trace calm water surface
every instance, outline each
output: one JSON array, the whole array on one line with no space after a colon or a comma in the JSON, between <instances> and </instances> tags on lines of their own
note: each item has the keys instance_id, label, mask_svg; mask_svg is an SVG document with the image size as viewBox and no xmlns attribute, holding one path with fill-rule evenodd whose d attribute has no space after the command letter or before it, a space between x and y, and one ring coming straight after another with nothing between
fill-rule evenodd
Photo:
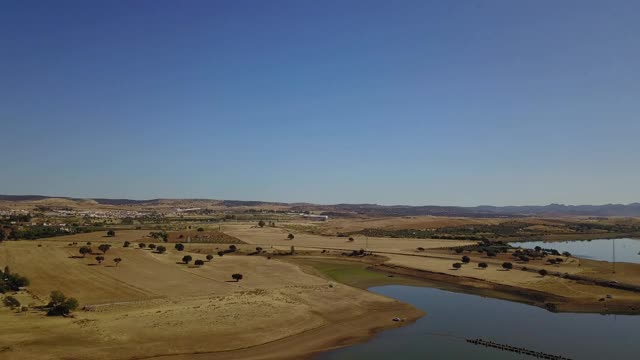
<instances>
[{"instance_id":1,"label":"calm water surface","mask_svg":"<svg viewBox=\"0 0 640 360\"><path fill-rule=\"evenodd\" d=\"M637 359L640 353L640 316L556 313L528 305L430 288L402 286L382 286L368 290L409 303L425 311L427 315L410 325L400 328L382 332L369 342L319 355L318 360L389 359L532 359L526 356L490 349L464 342L464 338L478 338L577 359L596 360Z\"/></svg>"},{"instance_id":2,"label":"calm water surface","mask_svg":"<svg viewBox=\"0 0 640 360\"><path fill-rule=\"evenodd\" d=\"M545 248L555 249L561 252L568 251L574 256L589 259L607 261L611 262L613 258L613 246L615 241L615 250L616 262L640 263L640 240L636 239L622 238L624 239L606 239L559 242L526 242L510 243L513 247L532 248L538 246Z\"/></svg>"}]
</instances>

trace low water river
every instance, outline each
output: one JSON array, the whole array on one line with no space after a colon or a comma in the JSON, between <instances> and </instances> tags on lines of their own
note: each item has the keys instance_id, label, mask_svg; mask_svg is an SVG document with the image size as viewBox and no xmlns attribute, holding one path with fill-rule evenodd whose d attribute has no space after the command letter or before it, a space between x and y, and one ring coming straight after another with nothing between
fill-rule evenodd
<instances>
[{"instance_id":1,"label":"low water river","mask_svg":"<svg viewBox=\"0 0 640 360\"><path fill-rule=\"evenodd\" d=\"M603 239L575 241L551 242L521 242L509 243L515 247L529 248L533 249L537 246L544 248L555 249L561 252L568 251L573 256L588 259L613 262L614 248L615 245L615 258L616 262L640 263L640 240L627 238L621 239Z\"/></svg>"},{"instance_id":2,"label":"low water river","mask_svg":"<svg viewBox=\"0 0 640 360\"><path fill-rule=\"evenodd\" d=\"M523 304L473 295L451 292L434 288L393 285L369 288L369 290L413 305L427 312L426 316L407 326L382 332L366 343L340 349L319 355L317 360L392 359L527 359L532 357L466 343L465 338L480 338L498 343L519 347L574 359L592 360L637 358L640 353L640 316L560 313L553 313L540 308Z\"/></svg>"}]
</instances>

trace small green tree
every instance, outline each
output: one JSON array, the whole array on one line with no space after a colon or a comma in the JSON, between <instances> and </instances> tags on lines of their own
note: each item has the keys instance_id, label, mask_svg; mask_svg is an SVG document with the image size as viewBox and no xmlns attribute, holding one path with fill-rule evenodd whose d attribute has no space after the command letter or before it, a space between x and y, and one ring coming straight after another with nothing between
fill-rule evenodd
<instances>
[{"instance_id":1,"label":"small green tree","mask_svg":"<svg viewBox=\"0 0 640 360\"><path fill-rule=\"evenodd\" d=\"M508 271L509 270L513 268L513 267L512 263L508 262L505 262L502 264L502 268Z\"/></svg>"},{"instance_id":2,"label":"small green tree","mask_svg":"<svg viewBox=\"0 0 640 360\"><path fill-rule=\"evenodd\" d=\"M140 243L138 244L139 248L144 249L146 246L146 244L144 243Z\"/></svg>"},{"instance_id":3,"label":"small green tree","mask_svg":"<svg viewBox=\"0 0 640 360\"><path fill-rule=\"evenodd\" d=\"M111 229L107 231L107 236L110 237L114 237L115 235L115 231Z\"/></svg>"},{"instance_id":4,"label":"small green tree","mask_svg":"<svg viewBox=\"0 0 640 360\"><path fill-rule=\"evenodd\" d=\"M188 264L192 259L193 258L189 255L185 255L184 257L183 255L182 261L183 263Z\"/></svg>"},{"instance_id":5,"label":"small green tree","mask_svg":"<svg viewBox=\"0 0 640 360\"><path fill-rule=\"evenodd\" d=\"M482 262L478 264L478 267L484 269L486 269L488 266L488 264L484 262Z\"/></svg>"},{"instance_id":6,"label":"small green tree","mask_svg":"<svg viewBox=\"0 0 640 360\"><path fill-rule=\"evenodd\" d=\"M461 248L455 248L454 250L457 254L461 254L463 251L463 249Z\"/></svg>"},{"instance_id":7,"label":"small green tree","mask_svg":"<svg viewBox=\"0 0 640 360\"><path fill-rule=\"evenodd\" d=\"M289 240L293 240L295 238L294 234L290 233L289 234L287 237Z\"/></svg>"},{"instance_id":8,"label":"small green tree","mask_svg":"<svg viewBox=\"0 0 640 360\"><path fill-rule=\"evenodd\" d=\"M204 265L204 261L200 259L196 260L195 259L194 265L199 266L200 266Z\"/></svg>"},{"instance_id":9,"label":"small green tree","mask_svg":"<svg viewBox=\"0 0 640 360\"><path fill-rule=\"evenodd\" d=\"M224 255L224 251L219 251L217 252L218 256L222 257Z\"/></svg>"},{"instance_id":10,"label":"small green tree","mask_svg":"<svg viewBox=\"0 0 640 360\"><path fill-rule=\"evenodd\" d=\"M123 247L127 248L128 247L129 247L131 243L129 241L125 241L123 245Z\"/></svg>"},{"instance_id":11,"label":"small green tree","mask_svg":"<svg viewBox=\"0 0 640 360\"><path fill-rule=\"evenodd\" d=\"M241 280L242 278L243 280L243 275L238 273L234 273L233 275L232 273L232 278L237 282Z\"/></svg>"},{"instance_id":12,"label":"small green tree","mask_svg":"<svg viewBox=\"0 0 640 360\"><path fill-rule=\"evenodd\" d=\"M237 250L237 246L232 244L232 245L229 246L229 250L232 252L238 251Z\"/></svg>"},{"instance_id":13,"label":"small green tree","mask_svg":"<svg viewBox=\"0 0 640 360\"><path fill-rule=\"evenodd\" d=\"M196 230L199 232L204 232L204 228L200 227Z\"/></svg>"},{"instance_id":14,"label":"small green tree","mask_svg":"<svg viewBox=\"0 0 640 360\"><path fill-rule=\"evenodd\" d=\"M207 261L211 261L213 259L213 255L209 254L206 256Z\"/></svg>"},{"instance_id":15,"label":"small green tree","mask_svg":"<svg viewBox=\"0 0 640 360\"><path fill-rule=\"evenodd\" d=\"M149 243L148 248L152 250L156 248L156 245L154 244L150 244Z\"/></svg>"},{"instance_id":16,"label":"small green tree","mask_svg":"<svg viewBox=\"0 0 640 360\"><path fill-rule=\"evenodd\" d=\"M174 244L176 245L174 246L176 250L181 251L185 250L184 249L184 245L180 243L176 243L178 244Z\"/></svg>"},{"instance_id":17,"label":"small green tree","mask_svg":"<svg viewBox=\"0 0 640 360\"><path fill-rule=\"evenodd\" d=\"M121 258L117 257L118 258L114 258L113 261L115 262L116 266L117 267L122 260Z\"/></svg>"},{"instance_id":18,"label":"small green tree","mask_svg":"<svg viewBox=\"0 0 640 360\"><path fill-rule=\"evenodd\" d=\"M462 264L457 262L455 263L453 263L452 266L455 270L456 268L456 270L461 268Z\"/></svg>"},{"instance_id":19,"label":"small green tree","mask_svg":"<svg viewBox=\"0 0 640 360\"><path fill-rule=\"evenodd\" d=\"M261 219L258 223L259 227L261 227L261 228L265 226L267 224L262 220Z\"/></svg>"},{"instance_id":20,"label":"small green tree","mask_svg":"<svg viewBox=\"0 0 640 360\"><path fill-rule=\"evenodd\" d=\"M462 259L461 259L464 264L468 264L470 262L470 258L467 256L463 256Z\"/></svg>"},{"instance_id":21,"label":"small green tree","mask_svg":"<svg viewBox=\"0 0 640 360\"><path fill-rule=\"evenodd\" d=\"M160 245L156 247L156 252L161 254L165 252L166 252L166 247L161 245Z\"/></svg>"},{"instance_id":22,"label":"small green tree","mask_svg":"<svg viewBox=\"0 0 640 360\"><path fill-rule=\"evenodd\" d=\"M101 264L104 259L105 259L104 256L96 256L95 258L99 265L100 264Z\"/></svg>"}]
</instances>

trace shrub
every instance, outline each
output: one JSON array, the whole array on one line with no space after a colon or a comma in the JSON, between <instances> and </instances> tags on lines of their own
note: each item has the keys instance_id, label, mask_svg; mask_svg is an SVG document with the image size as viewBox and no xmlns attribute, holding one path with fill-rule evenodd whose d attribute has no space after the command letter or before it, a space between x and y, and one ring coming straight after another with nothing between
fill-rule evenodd
<instances>
[{"instance_id":1,"label":"shrub","mask_svg":"<svg viewBox=\"0 0 640 360\"><path fill-rule=\"evenodd\" d=\"M175 249L179 251L183 251L184 249L184 245L180 243L178 243L174 246L175 248Z\"/></svg>"},{"instance_id":2,"label":"shrub","mask_svg":"<svg viewBox=\"0 0 640 360\"><path fill-rule=\"evenodd\" d=\"M502 264L502 268L506 270L509 270L513 268L513 267L512 263L508 262L505 262Z\"/></svg>"},{"instance_id":3,"label":"shrub","mask_svg":"<svg viewBox=\"0 0 640 360\"><path fill-rule=\"evenodd\" d=\"M213 255L209 254L206 256L206 258L209 262L210 261L213 259Z\"/></svg>"},{"instance_id":4,"label":"shrub","mask_svg":"<svg viewBox=\"0 0 640 360\"><path fill-rule=\"evenodd\" d=\"M153 249L152 250L156 248L156 245L154 244L150 244L148 245L149 249Z\"/></svg>"},{"instance_id":5,"label":"shrub","mask_svg":"<svg viewBox=\"0 0 640 360\"><path fill-rule=\"evenodd\" d=\"M461 263L455 262L457 263L453 263L452 265L454 269L460 269L462 265Z\"/></svg>"},{"instance_id":6,"label":"shrub","mask_svg":"<svg viewBox=\"0 0 640 360\"><path fill-rule=\"evenodd\" d=\"M237 250L237 246L232 244L232 245L229 246L229 250L232 252L238 251Z\"/></svg>"},{"instance_id":7,"label":"shrub","mask_svg":"<svg viewBox=\"0 0 640 360\"><path fill-rule=\"evenodd\" d=\"M146 247L146 244L144 243L140 243L138 244L139 248L140 248L142 249Z\"/></svg>"},{"instance_id":8,"label":"shrub","mask_svg":"<svg viewBox=\"0 0 640 360\"><path fill-rule=\"evenodd\" d=\"M224 251L218 251L217 253L221 258L224 254Z\"/></svg>"},{"instance_id":9,"label":"shrub","mask_svg":"<svg viewBox=\"0 0 640 360\"><path fill-rule=\"evenodd\" d=\"M156 252L161 254L165 252L166 252L166 247L161 245L160 245L156 247Z\"/></svg>"},{"instance_id":10,"label":"shrub","mask_svg":"<svg viewBox=\"0 0 640 360\"><path fill-rule=\"evenodd\" d=\"M455 248L454 250L457 254L461 254L463 251L463 249L461 248Z\"/></svg>"},{"instance_id":11,"label":"shrub","mask_svg":"<svg viewBox=\"0 0 640 360\"><path fill-rule=\"evenodd\" d=\"M232 274L232 278L237 282L241 280L243 277L243 275L238 273L234 273L236 274Z\"/></svg>"},{"instance_id":12,"label":"shrub","mask_svg":"<svg viewBox=\"0 0 640 360\"><path fill-rule=\"evenodd\" d=\"M197 260L195 260L194 265L199 266L200 266L204 265L204 261L199 259Z\"/></svg>"},{"instance_id":13,"label":"shrub","mask_svg":"<svg viewBox=\"0 0 640 360\"><path fill-rule=\"evenodd\" d=\"M110 237L114 237L115 235L115 231L113 230L108 230L107 232L107 236Z\"/></svg>"},{"instance_id":14,"label":"shrub","mask_svg":"<svg viewBox=\"0 0 640 360\"><path fill-rule=\"evenodd\" d=\"M288 233L290 234L286 237L290 240L292 240L296 237L291 233Z\"/></svg>"},{"instance_id":15,"label":"shrub","mask_svg":"<svg viewBox=\"0 0 640 360\"><path fill-rule=\"evenodd\" d=\"M204 228L200 227L196 230L199 232L203 232L204 230Z\"/></svg>"},{"instance_id":16,"label":"shrub","mask_svg":"<svg viewBox=\"0 0 640 360\"><path fill-rule=\"evenodd\" d=\"M484 262L482 262L478 264L478 267L484 269L486 269L488 266L488 264Z\"/></svg>"},{"instance_id":17,"label":"shrub","mask_svg":"<svg viewBox=\"0 0 640 360\"><path fill-rule=\"evenodd\" d=\"M266 225L264 221L262 220L261 219L258 223L259 227L261 227L261 228L265 226Z\"/></svg>"},{"instance_id":18,"label":"shrub","mask_svg":"<svg viewBox=\"0 0 640 360\"><path fill-rule=\"evenodd\" d=\"M467 256L463 256L461 260L462 260L462 262L466 264L470 262L470 258Z\"/></svg>"},{"instance_id":19,"label":"shrub","mask_svg":"<svg viewBox=\"0 0 640 360\"><path fill-rule=\"evenodd\" d=\"M131 243L129 241L125 241L123 245L123 247L127 248L128 247L129 247Z\"/></svg>"},{"instance_id":20,"label":"shrub","mask_svg":"<svg viewBox=\"0 0 640 360\"><path fill-rule=\"evenodd\" d=\"M11 308L19 307L21 305L19 301L14 297L9 295L10 296L6 296L3 300L4 305Z\"/></svg>"}]
</instances>

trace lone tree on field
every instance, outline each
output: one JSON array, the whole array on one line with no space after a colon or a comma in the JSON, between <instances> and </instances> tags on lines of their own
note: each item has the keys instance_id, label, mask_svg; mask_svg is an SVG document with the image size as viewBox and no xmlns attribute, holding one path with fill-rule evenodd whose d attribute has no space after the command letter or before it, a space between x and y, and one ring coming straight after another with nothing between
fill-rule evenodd
<instances>
[{"instance_id":1,"label":"lone tree on field","mask_svg":"<svg viewBox=\"0 0 640 360\"><path fill-rule=\"evenodd\" d=\"M548 275L548 271L544 269L542 269L538 271L539 275L543 277L546 277L544 276Z\"/></svg>"},{"instance_id":2,"label":"lone tree on field","mask_svg":"<svg viewBox=\"0 0 640 360\"><path fill-rule=\"evenodd\" d=\"M179 243L175 245L175 249L179 251L183 251L184 249L184 245L180 243Z\"/></svg>"},{"instance_id":3,"label":"lone tree on field","mask_svg":"<svg viewBox=\"0 0 640 360\"><path fill-rule=\"evenodd\" d=\"M98 263L101 264L104 259L105 259L104 256L96 256L95 258Z\"/></svg>"},{"instance_id":4,"label":"lone tree on field","mask_svg":"<svg viewBox=\"0 0 640 360\"><path fill-rule=\"evenodd\" d=\"M233 275L232 273L232 278L237 282L241 280L242 278L243 280L243 275L238 273L234 273Z\"/></svg>"},{"instance_id":5,"label":"lone tree on field","mask_svg":"<svg viewBox=\"0 0 640 360\"><path fill-rule=\"evenodd\" d=\"M104 255L110 249L111 245L107 244L100 244L98 248Z\"/></svg>"},{"instance_id":6,"label":"lone tree on field","mask_svg":"<svg viewBox=\"0 0 640 360\"><path fill-rule=\"evenodd\" d=\"M78 301L74 298L68 298L61 292L56 290L51 292L49 304L47 306L49 309L47 313L48 316L65 316L78 307Z\"/></svg>"},{"instance_id":7,"label":"lone tree on field","mask_svg":"<svg viewBox=\"0 0 640 360\"><path fill-rule=\"evenodd\" d=\"M111 229L107 231L107 236L110 237L114 237L115 235L115 231Z\"/></svg>"},{"instance_id":8,"label":"lone tree on field","mask_svg":"<svg viewBox=\"0 0 640 360\"><path fill-rule=\"evenodd\" d=\"M140 248L142 249L146 247L146 244L144 243L140 243L138 244L139 248Z\"/></svg>"},{"instance_id":9,"label":"lone tree on field","mask_svg":"<svg viewBox=\"0 0 640 360\"><path fill-rule=\"evenodd\" d=\"M149 250L150 248L152 250L156 248L156 245L154 244L149 244L148 248L149 246Z\"/></svg>"},{"instance_id":10,"label":"lone tree on field","mask_svg":"<svg viewBox=\"0 0 640 360\"><path fill-rule=\"evenodd\" d=\"M262 220L261 219L258 223L259 227L261 227L261 228L265 226L266 225L264 221Z\"/></svg>"},{"instance_id":11,"label":"lone tree on field","mask_svg":"<svg viewBox=\"0 0 640 360\"><path fill-rule=\"evenodd\" d=\"M486 269L488 266L488 264L484 262L482 262L478 264L478 267L484 269Z\"/></svg>"},{"instance_id":12,"label":"lone tree on field","mask_svg":"<svg viewBox=\"0 0 640 360\"><path fill-rule=\"evenodd\" d=\"M160 254L164 253L165 251L166 253L166 247L161 245L160 245L156 247L156 252Z\"/></svg>"},{"instance_id":13,"label":"lone tree on field","mask_svg":"<svg viewBox=\"0 0 640 360\"><path fill-rule=\"evenodd\" d=\"M114 258L113 261L115 262L116 266L117 267L122 260L121 258L117 257L118 258Z\"/></svg>"},{"instance_id":14,"label":"lone tree on field","mask_svg":"<svg viewBox=\"0 0 640 360\"><path fill-rule=\"evenodd\" d=\"M125 241L123 245L123 247L127 248L128 247L129 247L131 243L129 241Z\"/></svg>"},{"instance_id":15,"label":"lone tree on field","mask_svg":"<svg viewBox=\"0 0 640 360\"><path fill-rule=\"evenodd\" d=\"M291 233L288 233L290 234L286 237L290 240L292 240L296 237Z\"/></svg>"},{"instance_id":16,"label":"lone tree on field","mask_svg":"<svg viewBox=\"0 0 640 360\"><path fill-rule=\"evenodd\" d=\"M89 247L83 246L79 249L79 253L84 257L87 255L85 254L91 254L91 249Z\"/></svg>"},{"instance_id":17,"label":"lone tree on field","mask_svg":"<svg viewBox=\"0 0 640 360\"><path fill-rule=\"evenodd\" d=\"M218 251L217 253L221 258L224 254L224 251Z\"/></svg>"},{"instance_id":18,"label":"lone tree on field","mask_svg":"<svg viewBox=\"0 0 640 360\"><path fill-rule=\"evenodd\" d=\"M469 257L465 255L466 256L463 256L461 260L462 260L463 263L468 264L470 262L470 258Z\"/></svg>"},{"instance_id":19,"label":"lone tree on field","mask_svg":"<svg viewBox=\"0 0 640 360\"><path fill-rule=\"evenodd\" d=\"M204 265L204 261L200 259L196 260L195 259L194 265L199 266L200 266Z\"/></svg>"},{"instance_id":20,"label":"lone tree on field","mask_svg":"<svg viewBox=\"0 0 640 360\"><path fill-rule=\"evenodd\" d=\"M508 262L505 262L502 264L502 268L508 271L509 270L513 268L513 267L512 263Z\"/></svg>"},{"instance_id":21,"label":"lone tree on field","mask_svg":"<svg viewBox=\"0 0 640 360\"><path fill-rule=\"evenodd\" d=\"M213 255L209 254L206 256L207 261L211 261L213 259Z\"/></svg>"},{"instance_id":22,"label":"lone tree on field","mask_svg":"<svg viewBox=\"0 0 640 360\"><path fill-rule=\"evenodd\" d=\"M457 262L453 264L452 265L455 270L456 268L456 270L461 268L462 264Z\"/></svg>"},{"instance_id":23,"label":"lone tree on field","mask_svg":"<svg viewBox=\"0 0 640 360\"><path fill-rule=\"evenodd\" d=\"M188 264L192 259L193 258L189 255L184 255L182 259L183 263Z\"/></svg>"}]
</instances>

